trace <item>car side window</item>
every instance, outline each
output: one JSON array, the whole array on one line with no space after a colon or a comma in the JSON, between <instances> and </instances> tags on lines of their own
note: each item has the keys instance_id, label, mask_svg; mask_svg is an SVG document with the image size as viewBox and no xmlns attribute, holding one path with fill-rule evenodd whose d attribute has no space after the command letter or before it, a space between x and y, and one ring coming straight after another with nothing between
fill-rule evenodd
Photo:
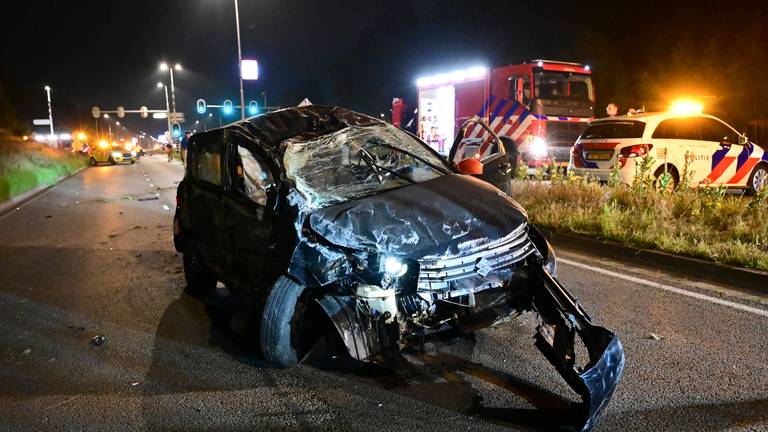
<instances>
[{"instance_id":1,"label":"car side window","mask_svg":"<svg viewBox=\"0 0 768 432\"><path fill-rule=\"evenodd\" d=\"M217 185L222 185L221 154L222 144L219 136L215 135L203 135L197 137L191 142L192 156L188 162L190 163L190 172L193 178Z\"/></svg>"},{"instance_id":2,"label":"car side window","mask_svg":"<svg viewBox=\"0 0 768 432\"><path fill-rule=\"evenodd\" d=\"M721 122L711 118L699 118L699 121L702 134L702 139L706 141L731 144L738 144L738 136L733 130Z\"/></svg>"},{"instance_id":3,"label":"car side window","mask_svg":"<svg viewBox=\"0 0 768 432\"><path fill-rule=\"evenodd\" d=\"M274 182L273 177L266 163L259 157L253 154L247 149L237 145L238 156L237 157L235 188L246 196L255 203L263 206L267 205L268 198L267 193L270 188L274 187Z\"/></svg>"},{"instance_id":4,"label":"car side window","mask_svg":"<svg viewBox=\"0 0 768 432\"><path fill-rule=\"evenodd\" d=\"M652 138L659 139L670 139L693 140L701 140L698 124L696 120L691 118L675 118L661 121L654 131Z\"/></svg>"}]
</instances>

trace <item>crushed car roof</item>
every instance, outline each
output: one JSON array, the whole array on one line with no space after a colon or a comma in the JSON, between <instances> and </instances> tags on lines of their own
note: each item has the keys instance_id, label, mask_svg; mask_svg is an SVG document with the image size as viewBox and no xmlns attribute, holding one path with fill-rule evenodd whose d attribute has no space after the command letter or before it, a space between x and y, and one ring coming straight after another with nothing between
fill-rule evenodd
<instances>
[{"instance_id":1,"label":"crushed car roof","mask_svg":"<svg viewBox=\"0 0 768 432\"><path fill-rule=\"evenodd\" d=\"M284 140L300 136L306 139L328 134L350 126L363 126L386 125L384 121L346 109L334 106L311 105L300 107L287 108L255 116L214 130L222 130L237 131L251 138L266 148L277 149Z\"/></svg>"}]
</instances>

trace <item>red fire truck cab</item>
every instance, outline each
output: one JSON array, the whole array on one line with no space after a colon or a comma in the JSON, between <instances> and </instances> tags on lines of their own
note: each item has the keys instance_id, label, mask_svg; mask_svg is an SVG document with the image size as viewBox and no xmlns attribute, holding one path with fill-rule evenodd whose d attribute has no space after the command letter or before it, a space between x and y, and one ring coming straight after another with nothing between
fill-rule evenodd
<instances>
[{"instance_id":1,"label":"red fire truck cab","mask_svg":"<svg viewBox=\"0 0 768 432\"><path fill-rule=\"evenodd\" d=\"M481 117L503 141L508 152L519 154L531 170L545 163L553 163L564 166L568 163L571 148L580 134L594 117L595 94L589 66L573 63L545 60L534 60L529 63L505 66L490 70L481 66L417 79L418 95L417 118L418 136L441 154L448 156L459 128L466 120L476 116ZM493 151L490 134L481 127L469 127L453 155L453 163L472 157L483 159ZM396 98L393 107L393 120L401 118L402 100Z\"/></svg>"}]
</instances>

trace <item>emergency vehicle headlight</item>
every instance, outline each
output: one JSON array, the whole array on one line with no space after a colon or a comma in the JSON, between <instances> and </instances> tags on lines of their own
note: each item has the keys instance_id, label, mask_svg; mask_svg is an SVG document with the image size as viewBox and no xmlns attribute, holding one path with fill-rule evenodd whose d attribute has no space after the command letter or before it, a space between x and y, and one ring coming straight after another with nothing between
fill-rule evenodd
<instances>
[{"instance_id":1,"label":"emergency vehicle headlight","mask_svg":"<svg viewBox=\"0 0 768 432\"><path fill-rule=\"evenodd\" d=\"M547 157L547 143L545 139L541 137L534 137L531 141L529 145L529 152L532 156L537 157Z\"/></svg>"},{"instance_id":2,"label":"emergency vehicle headlight","mask_svg":"<svg viewBox=\"0 0 768 432\"><path fill-rule=\"evenodd\" d=\"M111 153L112 157L121 157L122 155L123 154L117 151L115 151Z\"/></svg>"}]
</instances>

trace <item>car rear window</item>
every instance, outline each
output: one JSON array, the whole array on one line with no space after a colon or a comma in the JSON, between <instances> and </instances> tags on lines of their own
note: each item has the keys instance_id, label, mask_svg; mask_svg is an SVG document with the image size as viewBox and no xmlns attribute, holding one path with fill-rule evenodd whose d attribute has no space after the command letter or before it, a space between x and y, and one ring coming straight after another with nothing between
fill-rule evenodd
<instances>
[{"instance_id":1,"label":"car rear window","mask_svg":"<svg viewBox=\"0 0 768 432\"><path fill-rule=\"evenodd\" d=\"M609 121L596 123L588 126L579 139L603 139L626 138L641 138L645 128L645 122L637 121L622 120L620 121Z\"/></svg>"}]
</instances>

